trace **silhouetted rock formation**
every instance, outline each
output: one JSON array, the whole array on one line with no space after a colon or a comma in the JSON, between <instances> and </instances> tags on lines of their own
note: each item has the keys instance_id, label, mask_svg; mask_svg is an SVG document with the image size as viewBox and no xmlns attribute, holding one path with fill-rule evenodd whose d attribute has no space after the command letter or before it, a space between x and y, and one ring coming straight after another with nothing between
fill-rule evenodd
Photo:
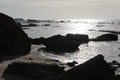
<instances>
[{"instance_id":1,"label":"silhouetted rock formation","mask_svg":"<svg viewBox=\"0 0 120 80\"><path fill-rule=\"evenodd\" d=\"M76 51L77 50L79 45L84 43L88 43L89 40L88 35L78 34L68 34L65 36L59 35L55 35L51 37L45 38L47 39L43 38L40 38L32 39L32 43L34 44L38 44L36 45L40 44L44 44L46 46L46 50L51 51L63 52L67 52Z\"/></svg>"},{"instance_id":2,"label":"silhouetted rock formation","mask_svg":"<svg viewBox=\"0 0 120 80\"><path fill-rule=\"evenodd\" d=\"M77 64L79 63L75 61L72 62L67 62L67 64L69 67L73 67Z\"/></svg>"},{"instance_id":3,"label":"silhouetted rock formation","mask_svg":"<svg viewBox=\"0 0 120 80\"><path fill-rule=\"evenodd\" d=\"M120 63L114 60L112 62L108 62L108 63L112 68L114 71L118 71L118 70L120 67Z\"/></svg>"},{"instance_id":4,"label":"silhouetted rock formation","mask_svg":"<svg viewBox=\"0 0 120 80\"><path fill-rule=\"evenodd\" d=\"M44 43L45 39L44 37L40 37L40 38L31 39L32 43L32 44L39 45Z\"/></svg>"},{"instance_id":5,"label":"silhouetted rock formation","mask_svg":"<svg viewBox=\"0 0 120 80\"><path fill-rule=\"evenodd\" d=\"M50 26L50 24L44 24L41 26Z\"/></svg>"},{"instance_id":6,"label":"silhouetted rock formation","mask_svg":"<svg viewBox=\"0 0 120 80\"><path fill-rule=\"evenodd\" d=\"M115 31L103 30L97 30L100 32L108 32L114 34L120 34L120 31Z\"/></svg>"},{"instance_id":7,"label":"silhouetted rock formation","mask_svg":"<svg viewBox=\"0 0 120 80\"><path fill-rule=\"evenodd\" d=\"M57 78L53 79L50 80L76 80L74 79L79 80L115 80L115 75L114 70L113 72L111 68L106 62L105 60L104 62L104 59L102 55L99 55L89 60L82 64L77 66L70 70L69 70Z\"/></svg>"},{"instance_id":8,"label":"silhouetted rock formation","mask_svg":"<svg viewBox=\"0 0 120 80\"><path fill-rule=\"evenodd\" d=\"M43 79L59 75L63 73L64 71L64 67L57 66L59 65L56 63L57 64L53 63L49 62L51 61L46 61L42 63L37 62L39 63L35 62L30 62L32 63L26 62L14 62L8 66L9 67L5 70L4 75L5 76L7 74L20 75L28 77L35 79L37 78L41 80L42 79Z\"/></svg>"},{"instance_id":9,"label":"silhouetted rock formation","mask_svg":"<svg viewBox=\"0 0 120 80\"><path fill-rule=\"evenodd\" d=\"M0 53L9 54L25 54L29 53L29 52L31 48L31 42L27 35L25 33L17 24L12 18L4 14L0 13L0 27L1 25L0 32L0 38L1 36L0 41Z\"/></svg>"},{"instance_id":10,"label":"silhouetted rock formation","mask_svg":"<svg viewBox=\"0 0 120 80\"><path fill-rule=\"evenodd\" d=\"M118 40L118 35L114 34L106 34L99 36L96 38L89 39L88 35L80 34L68 34L65 36L60 35L56 35L46 38L43 37L32 39L31 38L32 44L38 45L43 44L47 47L45 49L48 51L63 52L70 52L78 50L78 47L80 44L87 43L90 41L114 41Z\"/></svg>"},{"instance_id":11,"label":"silhouetted rock formation","mask_svg":"<svg viewBox=\"0 0 120 80\"><path fill-rule=\"evenodd\" d=\"M102 35L97 37L98 38L90 39L90 41L114 41L118 40L118 35L114 34L106 34Z\"/></svg>"},{"instance_id":12,"label":"silhouetted rock formation","mask_svg":"<svg viewBox=\"0 0 120 80\"><path fill-rule=\"evenodd\" d=\"M16 23L21 27L34 27L39 26L37 24L31 23L24 25L20 23Z\"/></svg>"}]
</instances>

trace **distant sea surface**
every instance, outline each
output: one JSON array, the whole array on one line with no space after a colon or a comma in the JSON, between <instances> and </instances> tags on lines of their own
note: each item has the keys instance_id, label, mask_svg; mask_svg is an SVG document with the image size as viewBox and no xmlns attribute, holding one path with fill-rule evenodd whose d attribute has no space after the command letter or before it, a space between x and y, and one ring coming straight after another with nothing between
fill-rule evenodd
<instances>
[{"instance_id":1,"label":"distant sea surface","mask_svg":"<svg viewBox=\"0 0 120 80\"><path fill-rule=\"evenodd\" d=\"M53 22L45 22L35 23L39 25L40 26L33 27L29 27L29 29L24 29L24 30L28 35L29 37L34 38L44 37L46 38L55 35L59 34L64 35L68 34L66 33L79 34L86 34L90 37L88 38L94 38L103 34L106 34L110 32L103 32L99 30L111 31L115 31L120 32L120 21L119 19L107 20L99 19L101 20L95 19L74 19L72 20L63 20L61 23L60 20L56 20ZM87 44L83 44L79 46L79 51L78 51L71 53L67 53L59 55L53 54L49 52L41 51L37 50L43 46L44 45L39 45L35 46L34 44L34 48L32 48L38 55L39 53L40 58L41 56L46 57L48 57L52 59L56 59L61 61L64 62L73 61L77 61L79 64L82 63L87 60L97 55L97 54L101 54L106 58L104 59L108 62L115 60L119 62L120 62L120 55L119 57L120 51L120 36L118 33L119 39L118 41L102 42L94 42L92 41Z\"/></svg>"}]
</instances>

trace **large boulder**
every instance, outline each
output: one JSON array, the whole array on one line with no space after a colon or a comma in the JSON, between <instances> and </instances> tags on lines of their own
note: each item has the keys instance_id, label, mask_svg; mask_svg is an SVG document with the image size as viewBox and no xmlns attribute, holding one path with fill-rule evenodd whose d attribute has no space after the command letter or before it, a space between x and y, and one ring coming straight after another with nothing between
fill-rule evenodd
<instances>
[{"instance_id":1,"label":"large boulder","mask_svg":"<svg viewBox=\"0 0 120 80\"><path fill-rule=\"evenodd\" d=\"M118 35L116 34L106 34L102 35L97 37L98 38L90 39L90 41L117 41L118 39Z\"/></svg>"},{"instance_id":2,"label":"large boulder","mask_svg":"<svg viewBox=\"0 0 120 80\"><path fill-rule=\"evenodd\" d=\"M100 32L107 32L113 34L120 34L120 31L116 31L104 30L97 30Z\"/></svg>"},{"instance_id":3,"label":"large boulder","mask_svg":"<svg viewBox=\"0 0 120 80\"><path fill-rule=\"evenodd\" d=\"M88 43L89 39L88 35L84 34L67 34L66 37L66 39L70 40L68 39L72 40L77 41L81 44L84 43Z\"/></svg>"},{"instance_id":4,"label":"large boulder","mask_svg":"<svg viewBox=\"0 0 120 80\"><path fill-rule=\"evenodd\" d=\"M47 50L58 51L60 51L63 52L61 51L65 52L69 52L78 50L78 46L81 44L86 43L90 40L89 39L87 35L77 34L67 34L66 36L56 35L48 38L44 41L44 45L45 45Z\"/></svg>"},{"instance_id":5,"label":"large boulder","mask_svg":"<svg viewBox=\"0 0 120 80\"><path fill-rule=\"evenodd\" d=\"M106 62L105 60L104 62L104 59L102 55L99 55L89 60L84 63L73 68L69 70L57 78L53 79L50 80L115 80L115 74L113 70L111 68Z\"/></svg>"},{"instance_id":6,"label":"large boulder","mask_svg":"<svg viewBox=\"0 0 120 80\"><path fill-rule=\"evenodd\" d=\"M29 53L29 52L31 49L31 42L27 35L25 33L17 24L13 19L13 18L10 17L4 14L0 13L0 27L1 25L0 30L0 38L1 36L0 41L0 53L7 54L25 54Z\"/></svg>"},{"instance_id":7,"label":"large boulder","mask_svg":"<svg viewBox=\"0 0 120 80\"><path fill-rule=\"evenodd\" d=\"M56 35L46 38L41 38L43 37L40 38L32 39L32 44L37 44L35 45L44 44L46 46L46 50L51 51L63 52L67 52L76 51L77 50L79 45L84 43L88 43L89 40L88 35L78 34L67 34L66 36L58 35L60 34Z\"/></svg>"},{"instance_id":8,"label":"large boulder","mask_svg":"<svg viewBox=\"0 0 120 80\"><path fill-rule=\"evenodd\" d=\"M45 39L44 37L42 37L33 39L31 37L32 44L39 45L44 43Z\"/></svg>"},{"instance_id":9,"label":"large boulder","mask_svg":"<svg viewBox=\"0 0 120 80\"><path fill-rule=\"evenodd\" d=\"M51 77L54 77L63 73L64 71L64 67L61 66L61 67L57 64L60 64L58 62L50 61L41 61L39 62L35 61L29 62L31 61L27 61L25 62L14 62L11 64L9 64L3 75L3 76L5 79L7 75L18 75L27 77L32 78L34 79L32 80L39 79L41 80L44 79ZM10 77L14 79L16 78L12 77Z\"/></svg>"}]
</instances>

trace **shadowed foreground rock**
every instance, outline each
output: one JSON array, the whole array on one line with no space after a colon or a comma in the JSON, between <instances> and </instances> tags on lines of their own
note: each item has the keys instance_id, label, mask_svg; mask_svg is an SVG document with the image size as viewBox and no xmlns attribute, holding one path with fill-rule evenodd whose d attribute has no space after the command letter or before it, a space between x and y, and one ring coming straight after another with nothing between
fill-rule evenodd
<instances>
[{"instance_id":1,"label":"shadowed foreground rock","mask_svg":"<svg viewBox=\"0 0 120 80\"><path fill-rule=\"evenodd\" d=\"M50 79L53 80L115 80L115 74L111 68L104 60L103 56L101 55L99 55L89 60L82 64L77 66L70 70L69 70L60 76L54 79Z\"/></svg>"},{"instance_id":2,"label":"shadowed foreground rock","mask_svg":"<svg viewBox=\"0 0 120 80\"><path fill-rule=\"evenodd\" d=\"M10 17L4 14L0 13L0 27L1 25L0 30L0 53L12 55L10 54L19 54L17 55L22 54L28 54L31 48L31 42L27 35L25 33L21 28L22 27L19 27L15 21Z\"/></svg>"},{"instance_id":3,"label":"shadowed foreground rock","mask_svg":"<svg viewBox=\"0 0 120 80\"><path fill-rule=\"evenodd\" d=\"M41 79L39 80L44 79L55 76L62 74L64 71L64 67L60 67L58 64L49 62L49 61L41 63L37 62L14 62L8 66L8 67L5 71L3 76L5 77L3 78L7 78L4 76L7 74L17 75L20 75L35 79ZM9 79L10 78L6 79L9 80ZM14 77L13 78L14 80Z\"/></svg>"},{"instance_id":4,"label":"shadowed foreground rock","mask_svg":"<svg viewBox=\"0 0 120 80\"><path fill-rule=\"evenodd\" d=\"M35 78L42 80L115 80L115 74L114 72L109 65L110 64L107 64L102 55L99 55L89 60L84 63L73 68L69 70L64 72L63 68L61 68L57 66L52 64L48 65L44 64L46 63L42 64L26 63L14 63L10 64L6 70L5 70L4 74L18 74L22 75L27 76L30 78L37 79ZM9 80L9 79L10 78L6 79Z\"/></svg>"},{"instance_id":5,"label":"shadowed foreground rock","mask_svg":"<svg viewBox=\"0 0 120 80\"><path fill-rule=\"evenodd\" d=\"M44 44L46 46L46 50L51 51L63 52L67 52L76 51L77 50L79 45L84 43L88 43L89 40L88 35L80 34L68 34L65 36L59 35L55 35L51 37L45 38L47 39L43 38L40 38L32 39L32 44L37 44L35 45Z\"/></svg>"},{"instance_id":6,"label":"shadowed foreground rock","mask_svg":"<svg viewBox=\"0 0 120 80\"><path fill-rule=\"evenodd\" d=\"M97 37L98 38L90 39L90 41L117 41L118 39L118 35L116 34L106 34L102 35Z\"/></svg>"}]
</instances>

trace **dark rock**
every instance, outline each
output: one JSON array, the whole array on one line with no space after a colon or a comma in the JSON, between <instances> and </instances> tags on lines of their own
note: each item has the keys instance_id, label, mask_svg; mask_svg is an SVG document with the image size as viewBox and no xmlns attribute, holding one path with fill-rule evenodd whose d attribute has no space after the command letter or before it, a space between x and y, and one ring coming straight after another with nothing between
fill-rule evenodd
<instances>
[{"instance_id":1,"label":"dark rock","mask_svg":"<svg viewBox=\"0 0 120 80\"><path fill-rule=\"evenodd\" d=\"M56 35L45 39L44 43L42 43L46 46L46 50L50 51L49 50L53 51L57 51L60 52L58 51L63 52L69 52L78 50L78 46L83 43L87 43L89 40L87 35L77 34L67 34L66 36Z\"/></svg>"},{"instance_id":2,"label":"dark rock","mask_svg":"<svg viewBox=\"0 0 120 80\"><path fill-rule=\"evenodd\" d=\"M102 24L97 24L96 27L104 27L106 25Z\"/></svg>"},{"instance_id":3,"label":"dark rock","mask_svg":"<svg viewBox=\"0 0 120 80\"><path fill-rule=\"evenodd\" d=\"M17 55L22 54L28 54L31 49L31 42L27 35L25 33L17 24L12 18L4 14L0 13L0 27L1 25L0 34L0 38L1 36L0 41L0 53L9 54L19 54Z\"/></svg>"},{"instance_id":4,"label":"dark rock","mask_svg":"<svg viewBox=\"0 0 120 80\"><path fill-rule=\"evenodd\" d=\"M114 80L120 80L120 75L116 75L116 79Z\"/></svg>"},{"instance_id":5,"label":"dark rock","mask_svg":"<svg viewBox=\"0 0 120 80\"><path fill-rule=\"evenodd\" d=\"M62 51L60 52L64 51L68 51L72 49L73 51L75 49L76 51L76 46L77 48L78 44L74 44L73 40L72 42L66 40L65 37L66 36L56 35L48 38L46 38L46 40L44 42L45 47L46 45L46 50L49 51Z\"/></svg>"},{"instance_id":6,"label":"dark rock","mask_svg":"<svg viewBox=\"0 0 120 80\"><path fill-rule=\"evenodd\" d=\"M44 24L41 26L50 26L50 24Z\"/></svg>"},{"instance_id":7,"label":"dark rock","mask_svg":"<svg viewBox=\"0 0 120 80\"><path fill-rule=\"evenodd\" d=\"M40 37L40 38L31 39L32 43L33 44L37 45L44 44L45 38L44 37Z\"/></svg>"},{"instance_id":8,"label":"dark rock","mask_svg":"<svg viewBox=\"0 0 120 80\"><path fill-rule=\"evenodd\" d=\"M108 32L114 34L120 34L120 31L116 31L104 30L97 30L100 32Z\"/></svg>"},{"instance_id":9,"label":"dark rock","mask_svg":"<svg viewBox=\"0 0 120 80\"><path fill-rule=\"evenodd\" d=\"M66 37L66 39L70 40L68 39L72 40L77 41L80 43L88 43L89 39L88 35L82 34L67 34Z\"/></svg>"},{"instance_id":10,"label":"dark rock","mask_svg":"<svg viewBox=\"0 0 120 80\"><path fill-rule=\"evenodd\" d=\"M67 65L71 67L73 67L77 64L79 63L75 61L72 62L67 62Z\"/></svg>"},{"instance_id":11,"label":"dark rock","mask_svg":"<svg viewBox=\"0 0 120 80\"><path fill-rule=\"evenodd\" d=\"M58 62L59 64L60 61L59 60L51 59L45 59L45 61L47 61Z\"/></svg>"},{"instance_id":12,"label":"dark rock","mask_svg":"<svg viewBox=\"0 0 120 80\"><path fill-rule=\"evenodd\" d=\"M114 60L113 59L112 64L118 64L118 62Z\"/></svg>"},{"instance_id":13,"label":"dark rock","mask_svg":"<svg viewBox=\"0 0 120 80\"><path fill-rule=\"evenodd\" d=\"M113 60L112 62L108 62L108 63L111 67L111 69L115 71L120 67L120 63L116 62L118 61Z\"/></svg>"},{"instance_id":14,"label":"dark rock","mask_svg":"<svg viewBox=\"0 0 120 80\"><path fill-rule=\"evenodd\" d=\"M90 41L117 41L118 39L118 35L114 34L106 34L102 35L97 37L98 38L90 39Z\"/></svg>"},{"instance_id":15,"label":"dark rock","mask_svg":"<svg viewBox=\"0 0 120 80\"><path fill-rule=\"evenodd\" d=\"M20 27L24 28L25 27L35 27L39 25L33 23L25 24L17 23Z\"/></svg>"},{"instance_id":16,"label":"dark rock","mask_svg":"<svg viewBox=\"0 0 120 80\"><path fill-rule=\"evenodd\" d=\"M32 58L28 58L28 60L35 60Z\"/></svg>"},{"instance_id":17,"label":"dark rock","mask_svg":"<svg viewBox=\"0 0 120 80\"><path fill-rule=\"evenodd\" d=\"M37 24L29 23L28 26L39 26Z\"/></svg>"},{"instance_id":18,"label":"dark rock","mask_svg":"<svg viewBox=\"0 0 120 80\"><path fill-rule=\"evenodd\" d=\"M21 29L30 29L28 28L22 27L24 28Z\"/></svg>"},{"instance_id":19,"label":"dark rock","mask_svg":"<svg viewBox=\"0 0 120 80\"><path fill-rule=\"evenodd\" d=\"M77 79L78 80L115 80L114 77L115 79L115 74L113 70L111 68L106 62L105 60L104 62L104 59L102 55L99 55L89 60L84 63L73 68L69 70L60 76L55 79L51 79L54 80L73 80Z\"/></svg>"},{"instance_id":20,"label":"dark rock","mask_svg":"<svg viewBox=\"0 0 120 80\"><path fill-rule=\"evenodd\" d=\"M62 20L59 22L63 23L66 22Z\"/></svg>"},{"instance_id":21,"label":"dark rock","mask_svg":"<svg viewBox=\"0 0 120 80\"><path fill-rule=\"evenodd\" d=\"M32 62L31 63L27 62L14 62L8 66L4 73L3 77L5 77L5 75L11 74L16 75L20 75L35 79L41 79L39 80L51 77L56 76L63 73L64 71L64 67L59 67L57 64L53 63L46 62L42 63L38 63Z\"/></svg>"},{"instance_id":22,"label":"dark rock","mask_svg":"<svg viewBox=\"0 0 120 80\"><path fill-rule=\"evenodd\" d=\"M46 38L40 37L41 38L30 39L32 40L32 44L38 45L43 44L47 47L45 49L48 51L63 52L69 52L78 50L78 46L83 43L88 43L89 40L88 35L78 34L68 34L65 36L59 35L55 35L51 37Z\"/></svg>"},{"instance_id":23,"label":"dark rock","mask_svg":"<svg viewBox=\"0 0 120 80\"><path fill-rule=\"evenodd\" d=\"M40 20L31 19L27 19L27 23L38 23L39 21Z\"/></svg>"}]
</instances>

